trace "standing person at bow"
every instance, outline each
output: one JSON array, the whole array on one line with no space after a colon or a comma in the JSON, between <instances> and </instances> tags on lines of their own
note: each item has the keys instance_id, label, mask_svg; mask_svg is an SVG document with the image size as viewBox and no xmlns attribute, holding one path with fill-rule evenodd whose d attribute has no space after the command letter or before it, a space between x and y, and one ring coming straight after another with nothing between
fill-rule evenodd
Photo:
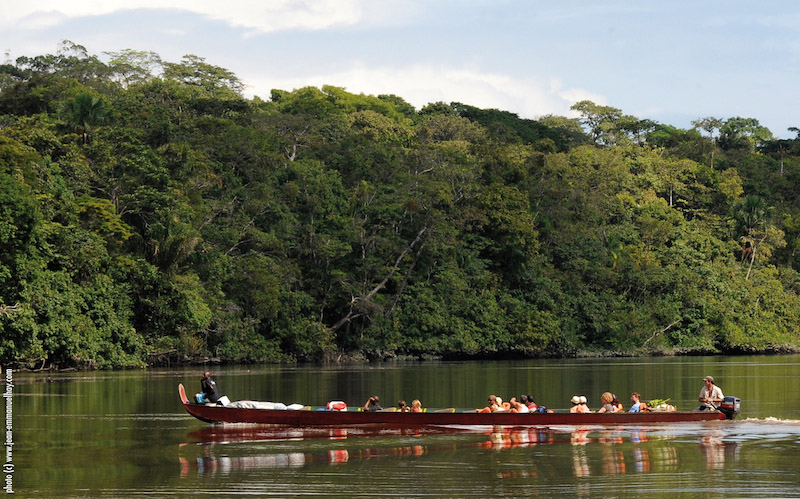
<instances>
[{"instance_id":1,"label":"standing person at bow","mask_svg":"<svg viewBox=\"0 0 800 499\"><path fill-rule=\"evenodd\" d=\"M201 392L204 397L204 402L208 402L215 403L219 400L220 396L215 381L213 380L209 371L206 371L201 379Z\"/></svg>"}]
</instances>

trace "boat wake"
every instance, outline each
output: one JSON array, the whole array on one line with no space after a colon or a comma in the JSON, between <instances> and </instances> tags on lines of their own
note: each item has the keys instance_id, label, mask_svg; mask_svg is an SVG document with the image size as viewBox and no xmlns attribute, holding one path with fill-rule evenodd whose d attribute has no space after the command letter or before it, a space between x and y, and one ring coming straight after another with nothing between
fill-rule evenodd
<instances>
[{"instance_id":1,"label":"boat wake","mask_svg":"<svg viewBox=\"0 0 800 499\"><path fill-rule=\"evenodd\" d=\"M794 419L783 419L772 417L762 418L764 419L754 418L748 418L741 420L741 422L754 423L774 424L787 425L795 425L800 426L800 420Z\"/></svg>"}]
</instances>

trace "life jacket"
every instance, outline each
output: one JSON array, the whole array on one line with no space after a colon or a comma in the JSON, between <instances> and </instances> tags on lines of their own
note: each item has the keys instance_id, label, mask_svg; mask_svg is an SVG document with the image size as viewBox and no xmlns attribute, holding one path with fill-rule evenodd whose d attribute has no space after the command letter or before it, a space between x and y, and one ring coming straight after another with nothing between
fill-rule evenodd
<instances>
[{"instance_id":1,"label":"life jacket","mask_svg":"<svg viewBox=\"0 0 800 499\"><path fill-rule=\"evenodd\" d=\"M347 409L347 404L342 401L331 401L327 403L326 408L327 410L338 411L346 411Z\"/></svg>"}]
</instances>

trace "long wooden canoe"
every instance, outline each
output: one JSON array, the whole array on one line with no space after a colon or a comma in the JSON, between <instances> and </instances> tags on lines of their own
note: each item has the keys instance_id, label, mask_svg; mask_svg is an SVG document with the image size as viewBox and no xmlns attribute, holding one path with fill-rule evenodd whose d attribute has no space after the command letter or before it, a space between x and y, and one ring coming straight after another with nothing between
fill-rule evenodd
<instances>
[{"instance_id":1,"label":"long wooden canoe","mask_svg":"<svg viewBox=\"0 0 800 499\"><path fill-rule=\"evenodd\" d=\"M378 424L391 425L397 427L416 427L434 425L470 425L541 426L568 425L612 425L711 421L727 419L724 413L715 411L693 412L590 413L586 414L556 413L496 413L458 412L452 409L441 411L429 411L418 413L384 411L372 412L358 411L294 410L249 409L207 405L191 403L186 396L184 386L179 384L179 393L185 410L199 420L209 423L239 423L285 425L296 427L317 426L348 426Z\"/></svg>"}]
</instances>

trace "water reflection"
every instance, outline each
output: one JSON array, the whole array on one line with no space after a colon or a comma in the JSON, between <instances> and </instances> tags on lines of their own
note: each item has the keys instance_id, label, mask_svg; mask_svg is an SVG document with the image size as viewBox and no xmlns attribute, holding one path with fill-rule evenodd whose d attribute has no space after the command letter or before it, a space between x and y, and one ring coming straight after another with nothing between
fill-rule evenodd
<instances>
[{"instance_id":1,"label":"water reflection","mask_svg":"<svg viewBox=\"0 0 800 499\"><path fill-rule=\"evenodd\" d=\"M258 455L232 456L215 453L215 444L200 444L200 456L193 458L179 456L180 467L182 479L188 476L194 471L197 476L216 475L228 475L234 472L281 468L299 468L304 466L320 464L329 465L342 465L352 461L391 457L399 458L412 456L417 457L426 454L429 450L429 446L417 445L411 445L383 448L369 448L355 449L339 448L326 451L308 452L271 453Z\"/></svg>"},{"instance_id":2,"label":"water reflection","mask_svg":"<svg viewBox=\"0 0 800 499\"><path fill-rule=\"evenodd\" d=\"M723 440L724 433L720 431L713 431L701 438L700 446L706 461L708 469L723 469L726 459L736 462L738 459L738 452L739 448L737 442L728 442Z\"/></svg>"},{"instance_id":3,"label":"water reflection","mask_svg":"<svg viewBox=\"0 0 800 499\"><path fill-rule=\"evenodd\" d=\"M708 469L720 469L725 463L738 461L738 445L727 440L724 431L711 429L696 433L691 436L699 445L700 452L686 453L687 446L675 445L674 440L687 437L657 428L575 428L568 431L549 428L488 427L459 429L438 427L406 429L386 427L304 428L246 426L212 426L187 434L180 453L181 477L229 474L240 471L263 469L342 465L379 458L410 459L469 449L482 449L493 452L514 451L526 466L513 472L499 472L500 478L516 478L540 475L548 464L539 454L547 456L561 454L559 443L571 455L572 473L576 478L651 473L669 473L703 460ZM249 453L293 441L306 441L314 449L304 450L298 445L290 452L264 452L253 455ZM408 437L427 437L433 439L420 438L418 443L409 444ZM446 443L437 445L435 436L441 436ZM524 453L540 448L536 456ZM538 446L555 446L551 452Z\"/></svg>"},{"instance_id":4,"label":"water reflection","mask_svg":"<svg viewBox=\"0 0 800 499\"><path fill-rule=\"evenodd\" d=\"M305 440L318 439L345 440L349 438L395 436L418 436L438 434L454 434L471 431L467 429L450 428L439 426L404 428L388 425L379 425L344 427L306 427L298 428L282 426L244 425L213 425L186 434L187 440L183 445L191 443L209 444L217 443L252 442Z\"/></svg>"},{"instance_id":5,"label":"water reflection","mask_svg":"<svg viewBox=\"0 0 800 499\"><path fill-rule=\"evenodd\" d=\"M428 447L419 445L390 448L374 448L360 449L356 451L345 449L333 449L325 452L305 453L298 452L284 453L277 453L249 456L238 456L216 455L212 452L212 445L204 445L202 449L202 455L194 459L190 459L183 456L179 458L182 479L189 476L193 470L197 476L214 475L228 475L234 472L281 468L297 468L314 464L341 465L353 460L362 460L386 457L421 456L428 451Z\"/></svg>"}]
</instances>

